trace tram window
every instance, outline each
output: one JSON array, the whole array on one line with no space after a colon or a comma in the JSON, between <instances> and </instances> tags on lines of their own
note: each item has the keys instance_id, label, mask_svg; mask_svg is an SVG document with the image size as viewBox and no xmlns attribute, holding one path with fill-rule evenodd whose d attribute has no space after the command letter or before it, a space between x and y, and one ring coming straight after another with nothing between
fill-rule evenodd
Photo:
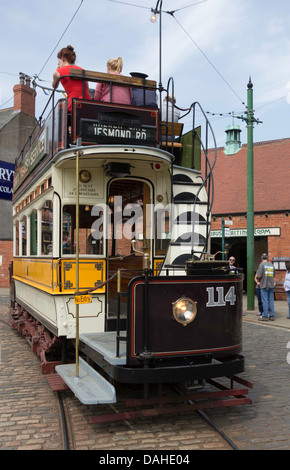
<instances>
[{"instance_id":1,"label":"tram window","mask_svg":"<svg viewBox=\"0 0 290 470\"><path fill-rule=\"evenodd\" d=\"M91 215L92 206L84 205L79 205L79 254L86 255L103 254L103 212L100 210L98 217ZM76 210L75 205L65 205L63 208L62 254L75 254L76 248Z\"/></svg>"},{"instance_id":2,"label":"tram window","mask_svg":"<svg viewBox=\"0 0 290 470\"><path fill-rule=\"evenodd\" d=\"M37 214L38 214L36 209L34 209L31 214L30 217L30 255L37 255L37 231L38 233L37 226Z\"/></svg>"},{"instance_id":3,"label":"tram window","mask_svg":"<svg viewBox=\"0 0 290 470\"><path fill-rule=\"evenodd\" d=\"M41 209L41 255L52 255L52 238L53 216L53 203L50 199L44 203Z\"/></svg>"},{"instance_id":4,"label":"tram window","mask_svg":"<svg viewBox=\"0 0 290 470\"><path fill-rule=\"evenodd\" d=\"M26 256L27 254L27 218L26 216L22 219L21 223L22 235L22 256Z\"/></svg>"},{"instance_id":5,"label":"tram window","mask_svg":"<svg viewBox=\"0 0 290 470\"><path fill-rule=\"evenodd\" d=\"M15 255L18 256L19 256L19 241L20 243L19 236L19 221L16 222L15 231Z\"/></svg>"}]
</instances>

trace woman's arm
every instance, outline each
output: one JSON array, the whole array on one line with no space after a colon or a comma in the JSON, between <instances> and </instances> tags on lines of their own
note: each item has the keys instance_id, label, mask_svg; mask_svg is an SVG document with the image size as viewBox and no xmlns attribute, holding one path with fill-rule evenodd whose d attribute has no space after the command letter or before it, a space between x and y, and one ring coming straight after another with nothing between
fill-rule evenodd
<instances>
[{"instance_id":1,"label":"woman's arm","mask_svg":"<svg viewBox=\"0 0 290 470\"><path fill-rule=\"evenodd\" d=\"M97 83L94 96L94 100L99 101L102 96L102 83Z\"/></svg>"},{"instance_id":2,"label":"woman's arm","mask_svg":"<svg viewBox=\"0 0 290 470\"><path fill-rule=\"evenodd\" d=\"M59 80L60 76L59 72L56 69L53 74L53 78L52 85L53 88L57 88L59 84Z\"/></svg>"}]
</instances>

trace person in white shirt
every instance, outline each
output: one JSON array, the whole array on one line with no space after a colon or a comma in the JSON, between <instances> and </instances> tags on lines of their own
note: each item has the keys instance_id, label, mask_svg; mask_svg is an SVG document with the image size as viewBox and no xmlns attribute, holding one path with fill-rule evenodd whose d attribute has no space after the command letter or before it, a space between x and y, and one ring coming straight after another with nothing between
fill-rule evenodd
<instances>
[{"instance_id":1,"label":"person in white shirt","mask_svg":"<svg viewBox=\"0 0 290 470\"><path fill-rule=\"evenodd\" d=\"M163 100L162 108L161 113L161 117L162 121L163 121L178 122L180 115L180 111L174 106L176 102L176 99L169 94L168 93ZM172 120L172 111L173 113L173 121ZM168 116L167 113L167 108L168 110Z\"/></svg>"}]
</instances>

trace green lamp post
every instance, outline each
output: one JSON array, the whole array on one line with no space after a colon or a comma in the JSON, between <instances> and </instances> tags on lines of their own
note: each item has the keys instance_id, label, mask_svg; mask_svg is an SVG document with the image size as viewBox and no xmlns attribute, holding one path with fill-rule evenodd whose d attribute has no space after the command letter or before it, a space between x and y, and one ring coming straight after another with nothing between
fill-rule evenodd
<instances>
[{"instance_id":1,"label":"green lamp post","mask_svg":"<svg viewBox=\"0 0 290 470\"><path fill-rule=\"evenodd\" d=\"M247 116L239 116L238 118L244 120L247 124L247 310L254 310L254 171L253 158L254 160L253 147L253 124L262 122L254 118L253 101L253 84L250 76L247 88Z\"/></svg>"},{"instance_id":2,"label":"green lamp post","mask_svg":"<svg viewBox=\"0 0 290 470\"><path fill-rule=\"evenodd\" d=\"M253 124L254 120L253 107L253 85L250 77L247 87L248 88L247 99L248 112L247 119L247 310L254 310L254 183L253 160Z\"/></svg>"}]
</instances>

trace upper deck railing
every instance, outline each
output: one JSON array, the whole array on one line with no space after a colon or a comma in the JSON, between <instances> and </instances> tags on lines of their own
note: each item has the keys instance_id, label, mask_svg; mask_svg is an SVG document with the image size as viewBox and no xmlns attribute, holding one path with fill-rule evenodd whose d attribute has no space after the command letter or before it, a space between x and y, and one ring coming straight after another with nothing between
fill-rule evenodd
<instances>
[{"instance_id":1,"label":"upper deck railing","mask_svg":"<svg viewBox=\"0 0 290 470\"><path fill-rule=\"evenodd\" d=\"M167 89L159 89L155 81L133 76L132 77L77 69L71 69L68 77L74 80L82 80L84 97L86 82L100 82L109 84L111 95L114 86L132 87L132 94L137 90L142 103L137 105L108 102L95 101L95 99L73 98L71 113L69 113L67 99L63 98L55 103L56 89L54 89L36 126L16 162L14 180L14 194L29 183L34 178L36 166L38 174L59 151L76 146L80 138L83 145L124 144L157 147L173 154L172 163L200 170L200 159L201 148L205 156L205 184L209 190L212 173L212 166L207 158L208 141L207 136L212 129L204 112L206 140L203 144L200 133L200 127L196 128L195 109L202 109L198 103L194 103L184 111L193 115L192 130L182 136L183 124L179 122L172 125L173 119L173 113L167 112L165 121L161 121L160 109L162 101L157 99L156 104L152 105L152 95L165 93L174 95L174 83L172 78L169 79ZM147 100L150 93L150 105ZM92 89L91 95L95 94Z\"/></svg>"}]
</instances>

